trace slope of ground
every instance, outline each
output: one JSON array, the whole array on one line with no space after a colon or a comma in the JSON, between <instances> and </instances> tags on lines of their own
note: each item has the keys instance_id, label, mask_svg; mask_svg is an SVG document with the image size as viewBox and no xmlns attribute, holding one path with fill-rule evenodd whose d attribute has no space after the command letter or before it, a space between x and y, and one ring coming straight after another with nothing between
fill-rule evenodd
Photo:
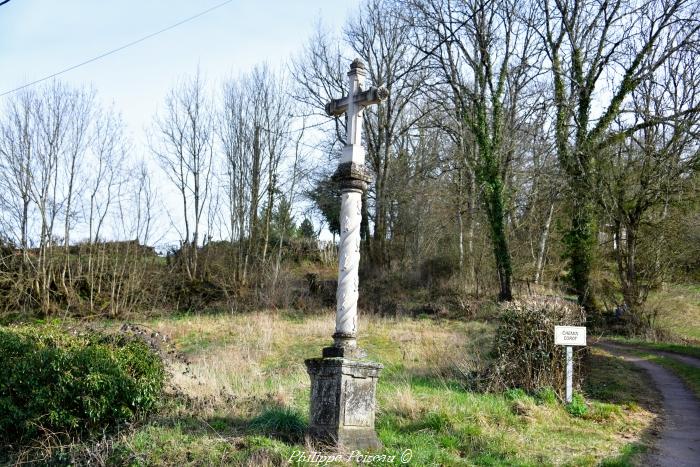
<instances>
[{"instance_id":1,"label":"slope of ground","mask_svg":"<svg viewBox=\"0 0 700 467\"><path fill-rule=\"evenodd\" d=\"M678 338L685 339L700 343L700 286L696 284L692 285L668 284L662 289L651 293L647 304L648 308L658 310L657 325L663 330Z\"/></svg>"}]
</instances>

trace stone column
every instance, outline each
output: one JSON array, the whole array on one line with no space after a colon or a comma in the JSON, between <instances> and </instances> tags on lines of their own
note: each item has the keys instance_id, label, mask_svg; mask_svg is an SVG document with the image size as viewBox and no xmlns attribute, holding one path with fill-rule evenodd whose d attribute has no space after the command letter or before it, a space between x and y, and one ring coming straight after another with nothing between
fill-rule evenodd
<instances>
[{"instance_id":1,"label":"stone column","mask_svg":"<svg viewBox=\"0 0 700 467\"><path fill-rule=\"evenodd\" d=\"M369 94L369 99L363 101L361 97L364 72L364 66L360 60L354 60L348 73L349 94L346 100L329 104L328 110L343 106L347 117L346 145L334 179L340 184L341 192L340 234L336 318L336 325L332 345L323 349L321 358L309 359L305 361L311 381L310 434L314 440L352 450L380 448L381 444L374 429L375 400L377 380L383 365L366 360L366 353L357 346L357 305L359 294L360 233L363 191L367 188L370 178L364 168L364 150L361 144L362 119L363 105L379 102L371 99L382 93Z\"/></svg>"},{"instance_id":2,"label":"stone column","mask_svg":"<svg viewBox=\"0 0 700 467\"><path fill-rule=\"evenodd\" d=\"M359 294L360 232L362 205L362 193L366 189L370 178L363 167L353 162L345 162L340 164L334 176L335 180L339 182L341 189L340 233L339 250L338 281L336 296L336 327L333 335L334 346L324 349L323 355L330 357L351 357L362 358L366 355L357 347L357 305Z\"/></svg>"},{"instance_id":3,"label":"stone column","mask_svg":"<svg viewBox=\"0 0 700 467\"><path fill-rule=\"evenodd\" d=\"M339 248L339 275L337 292L336 325L332 346L323 349L321 358L309 359L305 361L311 382L310 433L312 438L323 443L351 450L380 448L381 444L374 429L376 386L382 365L365 359L366 353L357 346L357 307L359 284L358 272L360 257L360 232L362 193L369 179L363 169L352 163L340 164L334 177L341 183L341 232Z\"/></svg>"}]
</instances>

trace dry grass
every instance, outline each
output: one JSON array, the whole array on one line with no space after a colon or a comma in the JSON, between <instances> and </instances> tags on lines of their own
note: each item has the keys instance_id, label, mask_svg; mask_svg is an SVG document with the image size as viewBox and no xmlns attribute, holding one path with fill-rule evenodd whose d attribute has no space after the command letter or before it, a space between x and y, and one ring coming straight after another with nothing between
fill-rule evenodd
<instances>
[{"instance_id":1,"label":"dry grass","mask_svg":"<svg viewBox=\"0 0 700 467\"><path fill-rule=\"evenodd\" d=\"M161 319L150 322L149 326L168 336L178 350L188 355L191 365L176 361L172 363L175 385L189 397L196 400L209 402L208 407L215 411L234 400L237 408L246 407L245 402L265 400L283 405L292 405L295 393L307 390L308 380L303 362L305 358L318 356L322 347L330 344L334 321L333 314L327 313L302 318L273 311L262 311L250 314L189 317L175 320ZM476 344L489 339L491 333L485 332L487 325L479 323L447 323L443 328L428 320L388 319L369 317L365 319L360 334L368 337L360 340L360 345L367 349L371 358L386 361L387 357L401 367L401 374L396 377L405 380L415 377L450 377L458 363L470 355ZM465 339L465 330L473 331L473 339ZM238 410L237 416L251 415L247 410Z\"/></svg>"},{"instance_id":2,"label":"dry grass","mask_svg":"<svg viewBox=\"0 0 700 467\"><path fill-rule=\"evenodd\" d=\"M415 453L411 465L596 465L612 457L620 465L628 465L628 454L644 443L641 435L650 427L654 417L647 409L623 400L611 401L594 394L589 395L590 417L574 418L558 402L548 402L526 394L486 394L470 391L466 376L474 369L483 367L493 339L494 326L485 322L361 316L360 343L371 358L384 364L377 395L378 400L377 429L388 456L410 448ZM196 316L154 319L144 324L170 337L170 343L190 361L189 366L178 360L172 362L175 386L184 397L175 399L158 417L131 431L120 434L111 447L110 462L117 465L284 465L294 449L309 450L313 447L297 436L308 415L309 382L303 360L320 355L321 348L331 343L334 321L333 313L306 315L287 312L262 311L248 314ZM612 366L599 365L599 374L591 381L614 381L633 398L640 385L638 374L616 363ZM292 426L291 437L278 436L263 429L268 421Z\"/></svg>"},{"instance_id":3,"label":"dry grass","mask_svg":"<svg viewBox=\"0 0 700 467\"><path fill-rule=\"evenodd\" d=\"M647 307L658 311L658 324L660 328L678 337L700 343L700 287L688 285L675 285L671 284L649 296Z\"/></svg>"}]
</instances>

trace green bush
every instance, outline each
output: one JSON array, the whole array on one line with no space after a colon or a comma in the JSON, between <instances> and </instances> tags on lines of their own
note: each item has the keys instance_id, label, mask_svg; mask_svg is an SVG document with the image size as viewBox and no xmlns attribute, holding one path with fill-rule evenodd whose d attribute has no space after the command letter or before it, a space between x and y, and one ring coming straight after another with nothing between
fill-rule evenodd
<instances>
[{"instance_id":1,"label":"green bush","mask_svg":"<svg viewBox=\"0 0 700 467\"><path fill-rule=\"evenodd\" d=\"M566 405L566 410L573 416L578 417L582 417L587 413L588 409L584 397L578 393L574 393L572 397L572 401Z\"/></svg>"},{"instance_id":2,"label":"green bush","mask_svg":"<svg viewBox=\"0 0 700 467\"><path fill-rule=\"evenodd\" d=\"M559 402L557 396L556 391L548 386L537 391L535 395L537 402L542 404L549 405L553 405Z\"/></svg>"},{"instance_id":3,"label":"green bush","mask_svg":"<svg viewBox=\"0 0 700 467\"><path fill-rule=\"evenodd\" d=\"M154 409L161 395L165 380L165 370L160 357L151 351L145 343L121 336L110 336L94 333L74 335L52 326L24 326L0 329L0 440L7 442L22 442L43 432L49 432L66 436L82 435L104 430Z\"/></svg>"}]
</instances>

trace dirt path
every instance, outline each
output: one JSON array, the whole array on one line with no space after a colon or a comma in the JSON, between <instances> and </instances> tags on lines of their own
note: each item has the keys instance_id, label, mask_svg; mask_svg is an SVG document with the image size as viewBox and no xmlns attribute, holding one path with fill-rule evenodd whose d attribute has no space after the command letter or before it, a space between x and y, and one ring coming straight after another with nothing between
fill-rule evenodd
<instances>
[{"instance_id":1,"label":"dirt path","mask_svg":"<svg viewBox=\"0 0 700 467\"><path fill-rule=\"evenodd\" d=\"M673 352L638 347L634 345L606 343L606 345L617 348L621 350L629 350L653 353L655 354L673 359L690 366L700 369L700 358L698 358Z\"/></svg>"},{"instance_id":2,"label":"dirt path","mask_svg":"<svg viewBox=\"0 0 700 467\"><path fill-rule=\"evenodd\" d=\"M646 370L662 395L662 401L664 420L654 452L650 453L643 465L682 467L695 467L700 466L700 402L694 395L675 374L661 366L645 360L630 353L631 348L607 343L599 343L598 346ZM645 352L661 354L665 356L666 352L658 352L644 349ZM671 354L675 358L680 357L675 354ZM700 363L696 361L693 365ZM686 358L696 360L691 357Z\"/></svg>"}]
</instances>

